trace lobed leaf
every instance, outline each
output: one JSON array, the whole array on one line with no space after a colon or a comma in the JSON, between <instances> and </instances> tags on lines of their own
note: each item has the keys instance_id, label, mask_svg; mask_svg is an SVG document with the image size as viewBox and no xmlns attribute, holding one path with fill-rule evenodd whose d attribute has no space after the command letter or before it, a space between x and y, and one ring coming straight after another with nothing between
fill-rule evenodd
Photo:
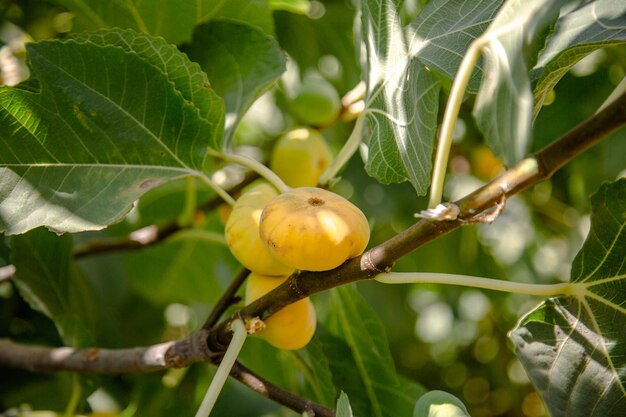
<instances>
[{"instance_id":1,"label":"lobed leaf","mask_svg":"<svg viewBox=\"0 0 626 417\"><path fill-rule=\"evenodd\" d=\"M397 2L379 0L362 2L361 19L361 32L364 54L362 61L363 72L367 88L365 113L367 118L369 142L365 153L366 167L368 174L385 184L409 180L418 194L425 194L430 181L431 157L437 121L439 82L417 59L411 58L408 53L407 45L397 8Z\"/></svg>"},{"instance_id":2,"label":"lobed leaf","mask_svg":"<svg viewBox=\"0 0 626 417\"><path fill-rule=\"evenodd\" d=\"M215 20L197 27L192 42L185 46L185 50L192 60L198 62L207 74L215 91L224 99L226 110L226 120L224 146L228 146L237 124L241 118L256 99L271 87L286 68L286 60L276 40L254 27L236 22Z\"/></svg>"},{"instance_id":3,"label":"lobed leaf","mask_svg":"<svg viewBox=\"0 0 626 417\"><path fill-rule=\"evenodd\" d=\"M589 54L601 48L626 42L626 3L609 0L598 0L584 3L578 8L560 17L552 34L543 50L533 71L538 78L534 90L535 103L534 108L534 117L537 116L547 97L557 83L575 63Z\"/></svg>"},{"instance_id":4,"label":"lobed leaf","mask_svg":"<svg viewBox=\"0 0 626 417\"><path fill-rule=\"evenodd\" d=\"M416 57L429 68L445 74L449 78L453 80L469 45L485 31L501 6L503 0L479 0L475 1L459 0L433 0L428 3L420 13L407 28L407 37L410 41L409 46L410 55ZM479 63L473 74L469 84L469 91L477 91L483 70Z\"/></svg>"},{"instance_id":5,"label":"lobed leaf","mask_svg":"<svg viewBox=\"0 0 626 417\"><path fill-rule=\"evenodd\" d=\"M570 0L509 0L500 10L484 36L485 44L482 48L485 68L485 74L475 102L474 114L478 125L495 154L504 160L506 164L512 165L526 154L530 141L533 100L528 72L532 63L528 61L542 46L542 34L555 22L561 7Z\"/></svg>"},{"instance_id":6,"label":"lobed leaf","mask_svg":"<svg viewBox=\"0 0 626 417\"><path fill-rule=\"evenodd\" d=\"M626 344L623 339L626 332L626 217L626 178L614 183L603 185L592 198L591 230L582 248L574 260L571 274L572 296L548 299L521 319L509 336L514 343L516 352L530 378L542 396L553 417L599 417L622 417L626 408Z\"/></svg>"},{"instance_id":7,"label":"lobed leaf","mask_svg":"<svg viewBox=\"0 0 626 417\"><path fill-rule=\"evenodd\" d=\"M207 149L220 141L220 128L201 117L198 108L186 101L162 71L137 55L112 46L99 46L92 43L69 40L41 42L27 46L32 76L26 87L0 87L0 232L18 234L39 226L46 226L58 232L75 232L101 229L117 221L130 209L132 202L148 190L162 182L179 177L198 174L206 167Z\"/></svg>"}]
</instances>

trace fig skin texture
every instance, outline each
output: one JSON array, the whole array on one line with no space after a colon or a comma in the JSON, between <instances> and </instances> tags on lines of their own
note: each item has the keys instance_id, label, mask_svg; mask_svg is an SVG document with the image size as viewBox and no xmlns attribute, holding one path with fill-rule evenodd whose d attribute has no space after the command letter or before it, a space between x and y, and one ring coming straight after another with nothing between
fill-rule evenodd
<instances>
[{"instance_id":1,"label":"fig skin texture","mask_svg":"<svg viewBox=\"0 0 626 417\"><path fill-rule=\"evenodd\" d=\"M282 263L269 252L259 236L259 224L262 211L267 202L279 194L269 183L262 182L252 186L239 197L228 218L225 228L225 237L229 248L234 257L249 270L265 275L275 276L290 275L294 268Z\"/></svg>"},{"instance_id":2,"label":"fig skin texture","mask_svg":"<svg viewBox=\"0 0 626 417\"><path fill-rule=\"evenodd\" d=\"M270 200L262 212L259 229L261 238L270 252L281 262L300 270L321 271L333 269L353 257L360 255L365 249L369 241L370 233L367 219L360 209L344 198L327 190L311 187L303 187L290 190Z\"/></svg>"},{"instance_id":3,"label":"fig skin texture","mask_svg":"<svg viewBox=\"0 0 626 417\"><path fill-rule=\"evenodd\" d=\"M280 138L274 146L270 163L270 167L289 187L315 186L323 173L328 167L332 159L332 154L328 145L322 135L316 130L304 128L299 128L291 131Z\"/></svg>"},{"instance_id":4,"label":"fig skin texture","mask_svg":"<svg viewBox=\"0 0 626 417\"><path fill-rule=\"evenodd\" d=\"M275 313L264 321L266 327L256 334L261 338L279 349L290 350L300 349L307 345L315 333L316 325L316 312L311 300L307 297L287 306ZM289 276L276 277L261 275L253 272L247 277L245 303L247 305L264 295L285 281Z\"/></svg>"}]
</instances>

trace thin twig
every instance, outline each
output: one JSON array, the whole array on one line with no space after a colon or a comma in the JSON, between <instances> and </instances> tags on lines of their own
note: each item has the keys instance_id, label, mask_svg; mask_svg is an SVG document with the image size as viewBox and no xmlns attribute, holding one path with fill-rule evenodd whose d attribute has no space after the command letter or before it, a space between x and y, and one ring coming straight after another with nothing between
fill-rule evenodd
<instances>
[{"instance_id":1,"label":"thin twig","mask_svg":"<svg viewBox=\"0 0 626 417\"><path fill-rule=\"evenodd\" d=\"M281 388L277 386L253 372L237 361L231 370L231 376L258 393L299 413L307 412L317 417L335 417L335 410L321 405L305 399Z\"/></svg>"},{"instance_id":2,"label":"thin twig","mask_svg":"<svg viewBox=\"0 0 626 417\"><path fill-rule=\"evenodd\" d=\"M235 296L237 292L246 279L250 272L247 268L243 268L235 277L229 286L222 295L216 304L202 327L203 329L207 330L213 327L218 321L226 310L232 305L238 302L239 298Z\"/></svg>"},{"instance_id":3,"label":"thin twig","mask_svg":"<svg viewBox=\"0 0 626 417\"><path fill-rule=\"evenodd\" d=\"M175 221L171 221L159 226L153 225L142 228L132 233L127 237L109 240L92 240L76 248L74 252L74 259L80 259L85 257L121 251L134 251L158 244L175 233L185 228L190 227L190 225L180 225ZM240 183L228 190L230 194L235 194L255 180L259 178L258 174L249 171ZM207 212L215 209L219 206L224 203L221 197L216 196L198 206L197 212Z\"/></svg>"}]
</instances>

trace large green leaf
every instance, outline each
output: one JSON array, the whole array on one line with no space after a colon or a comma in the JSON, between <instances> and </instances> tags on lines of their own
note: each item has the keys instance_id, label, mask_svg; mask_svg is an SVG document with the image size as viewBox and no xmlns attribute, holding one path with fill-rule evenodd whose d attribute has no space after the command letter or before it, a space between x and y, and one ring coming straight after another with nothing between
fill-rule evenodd
<instances>
[{"instance_id":1,"label":"large green leaf","mask_svg":"<svg viewBox=\"0 0 626 417\"><path fill-rule=\"evenodd\" d=\"M417 56L427 67L440 71L451 79L453 79L469 45L487 29L501 5L503 0L433 0L428 3L407 29L410 42L409 50L412 56ZM482 69L480 63L471 78L469 88L472 92L478 89Z\"/></svg>"},{"instance_id":2,"label":"large green leaf","mask_svg":"<svg viewBox=\"0 0 626 417\"><path fill-rule=\"evenodd\" d=\"M197 63L191 62L188 57L163 39L130 30L113 29L75 34L71 37L81 43L90 42L103 47L112 46L120 47L126 51L136 53L149 64L161 70L169 80L189 103L194 105L199 111L201 116L215 126L216 130L213 136L220 137L223 126L224 105L222 100L212 89L206 75Z\"/></svg>"},{"instance_id":3,"label":"large green leaf","mask_svg":"<svg viewBox=\"0 0 626 417\"><path fill-rule=\"evenodd\" d=\"M313 338L302 352L305 353L306 361L308 369L307 381L312 395L311 398L315 398L320 403L331 406L336 401L337 395L337 391L333 382L333 375L330 368L328 359L324 352L322 344L316 335Z\"/></svg>"},{"instance_id":4,"label":"large green leaf","mask_svg":"<svg viewBox=\"0 0 626 417\"><path fill-rule=\"evenodd\" d=\"M572 296L548 299L523 318L510 335L518 355L530 378L541 394L553 417L623 417L626 410L626 326L626 178L614 183L603 185L592 199L591 231L583 247L572 264L571 282Z\"/></svg>"},{"instance_id":5,"label":"large green leaf","mask_svg":"<svg viewBox=\"0 0 626 417\"><path fill-rule=\"evenodd\" d=\"M534 70L539 77L534 90L535 103L534 116L536 117L547 97L557 83L574 64L590 53L600 48L626 42L626 2L613 0L596 0L585 4L559 18L553 34L539 57Z\"/></svg>"},{"instance_id":6,"label":"large green leaf","mask_svg":"<svg viewBox=\"0 0 626 417\"><path fill-rule=\"evenodd\" d=\"M136 30L154 35L162 36L172 43L180 43L190 39L196 20L196 1L162 0L143 1L139 0L52 0L56 3L72 11L77 16L73 28L79 31L119 27Z\"/></svg>"},{"instance_id":7,"label":"large green leaf","mask_svg":"<svg viewBox=\"0 0 626 417\"><path fill-rule=\"evenodd\" d=\"M219 19L225 19L255 26L270 34L274 32L273 25L272 10L267 0L196 0L198 3L196 18L198 23Z\"/></svg>"},{"instance_id":8,"label":"large green leaf","mask_svg":"<svg viewBox=\"0 0 626 417\"><path fill-rule=\"evenodd\" d=\"M367 87L365 112L367 119L369 141L366 155L366 169L369 175L386 184L409 180L418 194L425 194L430 183L431 159L437 119L439 85L437 79L416 59L410 57L396 2L384 0L371 0L361 2L361 40L365 52L362 58L363 74Z\"/></svg>"},{"instance_id":9,"label":"large green leaf","mask_svg":"<svg viewBox=\"0 0 626 417\"><path fill-rule=\"evenodd\" d=\"M28 51L33 77L24 88L0 87L0 232L15 234L43 225L60 232L73 232L101 229L121 218L140 195L161 182L178 177L197 174L205 168L208 148L221 140L220 125L211 124L200 115L199 109L189 103L174 86L162 70L152 65L136 53L111 46L103 47L89 42L63 41L50 41L28 45Z\"/></svg>"},{"instance_id":10,"label":"large green leaf","mask_svg":"<svg viewBox=\"0 0 626 417\"><path fill-rule=\"evenodd\" d=\"M149 300L162 304L177 302L189 304L196 302L207 304L215 303L232 277L236 274L239 267L226 246L222 235L208 230L200 229L193 229L179 232L162 244L141 251L128 257L126 268L129 276L131 288Z\"/></svg>"},{"instance_id":11,"label":"large green leaf","mask_svg":"<svg viewBox=\"0 0 626 417\"><path fill-rule=\"evenodd\" d=\"M276 40L257 28L244 24L229 21L214 20L197 28L190 44L186 45L185 50L192 60L198 62L207 74L212 85L220 96L224 98L226 109L226 129L224 146L228 146L229 141L239 120L257 98L272 86L285 69L286 64L285 57Z\"/></svg>"},{"instance_id":12,"label":"large green leaf","mask_svg":"<svg viewBox=\"0 0 626 417\"><path fill-rule=\"evenodd\" d=\"M40 228L11 239L12 261L16 269L13 280L23 296L34 309L41 312L53 320L65 344L70 346L83 347L92 344L98 328L97 312L99 307L93 289L85 277L74 265L72 259L72 236L59 236Z\"/></svg>"},{"instance_id":13,"label":"large green leaf","mask_svg":"<svg viewBox=\"0 0 626 417\"><path fill-rule=\"evenodd\" d=\"M485 43L482 49L485 65L485 73L475 104L474 113L479 127L495 154L511 165L520 159L527 153L531 130L533 99L528 73L534 62L529 62L543 45L543 34L556 19L560 9L568 0L509 0L502 7L484 35Z\"/></svg>"},{"instance_id":14,"label":"large green leaf","mask_svg":"<svg viewBox=\"0 0 626 417\"><path fill-rule=\"evenodd\" d=\"M415 401L425 391L418 384L398 377L389 350L384 327L375 313L353 286L343 286L331 291L331 310L333 314L328 327L334 334L326 334L322 331L320 335L324 351L329 361L336 387L348 393L355 414L376 417L403 417L411 415Z\"/></svg>"}]
</instances>

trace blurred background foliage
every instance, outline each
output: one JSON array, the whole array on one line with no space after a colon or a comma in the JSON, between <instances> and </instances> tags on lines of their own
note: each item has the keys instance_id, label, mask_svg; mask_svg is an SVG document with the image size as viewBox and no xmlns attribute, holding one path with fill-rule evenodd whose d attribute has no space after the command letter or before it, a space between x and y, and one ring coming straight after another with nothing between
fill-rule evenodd
<instances>
[{"instance_id":1,"label":"blurred background foliage","mask_svg":"<svg viewBox=\"0 0 626 417\"><path fill-rule=\"evenodd\" d=\"M506 335L521 315L541 301L536 298L456 287L428 285L386 286L370 281L357 286L383 322L398 373L431 389L447 390L464 400L472 416L542 417L547 413L508 344ZM508 201L504 214L492 225L467 226L420 249L400 260L394 270L447 272L535 283L552 283L568 280L570 262L581 246L589 226L589 197L602 182L623 176L626 132L621 130L559 171L553 178ZM144 345L182 337L198 327L239 267L219 240L223 225L217 212L191 219L195 228L155 247L140 251L93 257L78 262L105 306L106 347ZM238 146L261 160L267 160L272 144L281 134L298 125L286 109L284 97L292 81L312 70L321 74L343 95L360 81L358 58L353 37L354 5L348 0L311 1L307 15L278 10L273 12L276 37L290 58L290 69L275 89L259 99L239 127L235 139ZM205 364L185 369L137 376L131 375L79 378L65 373L42 375L11 369L0 369L0 416L16 416L19 410L64 410L76 389L89 399L86 411L119 411L125 416L175 416L192 415L215 369ZM593 113L626 73L626 48L616 47L597 51L579 63L559 82L535 123L533 148L538 150ZM11 86L28 77L23 42L65 37L72 27L72 15L52 2L40 0L0 0L0 83ZM371 220L373 245L381 242L414 223L413 214L425 208L427 200L417 197L409 184L382 186L364 174L362 159L355 155L334 190L355 202ZM469 95L463 105L451 156L445 198L459 198L495 176L503 167L483 143L471 116L473 97ZM100 233L74 235L76 245L94 238L121 237L139 228L179 218L185 213L190 183L178 180L147 193L124 221ZM310 351L281 352L254 338L245 347L241 360L267 378L288 389L320 399L329 394L307 392L306 369L315 368ZM51 321L29 307L8 279L0 282L0 336L24 342L58 346L61 341ZM220 397L214 413L219 416L282 416L295 415L231 380ZM353 127L350 122L339 122L321 132L337 152ZM322 329L332 317L327 294L315 296ZM405 1L403 11L408 20L417 13L425 1ZM9 252L8 238L0 237L0 266L8 264ZM200 185L192 183L195 201L205 201L211 194ZM239 171L226 171L229 181L237 180ZM444 81L443 100L450 82Z\"/></svg>"}]
</instances>

